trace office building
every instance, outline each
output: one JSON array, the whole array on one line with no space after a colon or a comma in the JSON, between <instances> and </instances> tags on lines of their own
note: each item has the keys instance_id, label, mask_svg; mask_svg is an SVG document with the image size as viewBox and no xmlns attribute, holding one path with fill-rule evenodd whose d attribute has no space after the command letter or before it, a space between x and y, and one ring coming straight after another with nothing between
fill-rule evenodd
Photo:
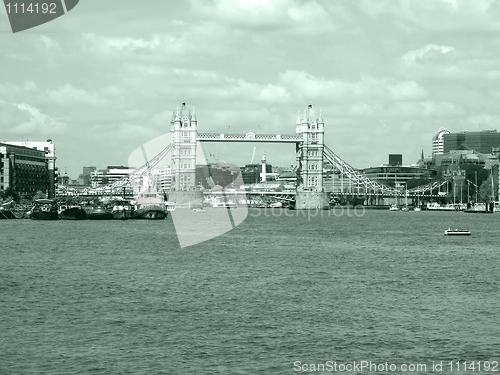
<instances>
[{"instance_id":1,"label":"office building","mask_svg":"<svg viewBox=\"0 0 500 375\"><path fill-rule=\"evenodd\" d=\"M246 164L245 167L241 167L241 172L244 184L247 185L261 182L262 164ZM266 173L272 173L272 164L265 164Z\"/></svg>"},{"instance_id":2,"label":"office building","mask_svg":"<svg viewBox=\"0 0 500 375\"><path fill-rule=\"evenodd\" d=\"M6 144L20 146L38 150L43 152L48 166L49 182L48 193L47 191L49 197L54 197L55 193L56 184L58 176L58 172L55 164L56 158L55 149L55 145L51 139L46 140L48 141L6 141L2 143Z\"/></svg>"},{"instance_id":3,"label":"office building","mask_svg":"<svg viewBox=\"0 0 500 375\"><path fill-rule=\"evenodd\" d=\"M35 148L16 145L9 143L0 143L0 190L5 190L9 187L13 188L19 195L31 196L35 195L37 191L42 191L43 193L50 194L50 188L54 186L54 175L49 173L49 164L45 150L39 150Z\"/></svg>"},{"instance_id":4,"label":"office building","mask_svg":"<svg viewBox=\"0 0 500 375\"><path fill-rule=\"evenodd\" d=\"M432 141L432 156L439 155L444 153L444 138L443 140L444 135L451 133L443 127L441 127L434 135Z\"/></svg>"},{"instance_id":5,"label":"office building","mask_svg":"<svg viewBox=\"0 0 500 375\"><path fill-rule=\"evenodd\" d=\"M444 146L442 150L446 153L458 149L463 146L478 153L487 154L491 154L493 149L500 147L500 134L495 130L486 130L482 131L468 131L456 133L448 133L443 135Z\"/></svg>"},{"instance_id":6,"label":"office building","mask_svg":"<svg viewBox=\"0 0 500 375\"><path fill-rule=\"evenodd\" d=\"M131 168L124 166L109 166L105 169L91 171L89 176L90 184L93 188L106 185L111 184L129 176L133 172L135 171L135 168Z\"/></svg>"},{"instance_id":7,"label":"office building","mask_svg":"<svg viewBox=\"0 0 500 375\"><path fill-rule=\"evenodd\" d=\"M362 173L372 180L392 186L396 183L403 183L412 179L421 180L431 180L437 177L437 171L433 169L430 169L417 166L405 166L399 165L395 166L387 165L383 165L383 166L366 168L361 170Z\"/></svg>"},{"instance_id":8,"label":"office building","mask_svg":"<svg viewBox=\"0 0 500 375\"><path fill-rule=\"evenodd\" d=\"M402 154L389 154L389 165L392 166L398 166L402 165Z\"/></svg>"},{"instance_id":9,"label":"office building","mask_svg":"<svg viewBox=\"0 0 500 375\"><path fill-rule=\"evenodd\" d=\"M195 171L195 178L196 186L200 186L205 189L209 189L215 186L220 186L224 188L233 186L231 184L234 182L240 173L240 169L236 166L229 164L215 163L211 163L206 165L197 165Z\"/></svg>"}]
</instances>

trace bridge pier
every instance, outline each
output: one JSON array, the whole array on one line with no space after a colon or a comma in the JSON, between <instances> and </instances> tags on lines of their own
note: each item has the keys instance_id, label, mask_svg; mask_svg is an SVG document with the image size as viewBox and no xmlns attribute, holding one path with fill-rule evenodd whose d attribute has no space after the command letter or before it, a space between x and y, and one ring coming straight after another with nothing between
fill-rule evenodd
<instances>
[{"instance_id":1,"label":"bridge pier","mask_svg":"<svg viewBox=\"0 0 500 375\"><path fill-rule=\"evenodd\" d=\"M201 206L204 200L204 195L202 191L171 191L168 195L168 201L175 203L176 207L185 208L190 208L194 206Z\"/></svg>"},{"instance_id":2,"label":"bridge pier","mask_svg":"<svg viewBox=\"0 0 500 375\"><path fill-rule=\"evenodd\" d=\"M297 191L295 205L295 209L329 209L329 204L328 193L324 192L301 191Z\"/></svg>"}]
</instances>

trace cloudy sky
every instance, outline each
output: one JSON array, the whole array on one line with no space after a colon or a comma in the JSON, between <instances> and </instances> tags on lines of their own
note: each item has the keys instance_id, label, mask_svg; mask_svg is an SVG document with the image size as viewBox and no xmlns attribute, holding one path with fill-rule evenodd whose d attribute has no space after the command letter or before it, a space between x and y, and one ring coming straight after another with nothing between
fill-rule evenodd
<instances>
[{"instance_id":1,"label":"cloudy sky","mask_svg":"<svg viewBox=\"0 0 500 375\"><path fill-rule=\"evenodd\" d=\"M59 167L75 179L84 165L126 165L130 153L142 144L167 132L172 112L182 101L196 108L200 132L224 132L293 133L297 116L309 103L322 112L326 125L326 144L351 165L358 168L388 163L388 153L402 153L405 165L418 160L423 147L425 155L430 155L432 134L442 125L451 131L498 129L500 122L500 2L496 0L336 0L297 1L289 0L201 0L179 1L83 0L66 15L39 27L13 34L8 23L5 7L0 9L0 140L55 140ZM212 144L204 146L210 161L222 160L242 165L251 161L254 144ZM271 164L287 166L294 157L294 147L258 144L256 160L264 150Z\"/></svg>"}]
</instances>

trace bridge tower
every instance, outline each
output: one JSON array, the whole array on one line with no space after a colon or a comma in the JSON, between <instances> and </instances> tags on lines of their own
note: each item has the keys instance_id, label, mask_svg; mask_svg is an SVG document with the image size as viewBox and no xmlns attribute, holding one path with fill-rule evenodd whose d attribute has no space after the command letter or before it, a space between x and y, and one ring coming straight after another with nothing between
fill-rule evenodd
<instances>
[{"instance_id":1,"label":"bridge tower","mask_svg":"<svg viewBox=\"0 0 500 375\"><path fill-rule=\"evenodd\" d=\"M168 195L168 200L175 203L179 207L190 207L193 205L199 205L203 200L203 193L196 189L196 162L197 158L196 154L197 148L197 120L194 111L187 110L185 103L182 103L181 108L174 111L171 122L171 140L172 144L171 155L172 183L171 191Z\"/></svg>"},{"instance_id":2,"label":"bridge tower","mask_svg":"<svg viewBox=\"0 0 500 375\"><path fill-rule=\"evenodd\" d=\"M172 167L172 191L192 191L195 187L196 148L197 121L194 112L187 111L185 103L183 103L179 111L179 107L174 111L171 122L172 154L171 169Z\"/></svg>"},{"instance_id":3,"label":"bridge tower","mask_svg":"<svg viewBox=\"0 0 500 375\"><path fill-rule=\"evenodd\" d=\"M302 118L298 117L296 125L296 133L302 135L303 141L296 145L298 170L296 205L296 209L323 209L328 208L329 204L326 194L323 187L323 162L324 140L324 122L321 113L317 118L311 103L305 110Z\"/></svg>"}]
</instances>

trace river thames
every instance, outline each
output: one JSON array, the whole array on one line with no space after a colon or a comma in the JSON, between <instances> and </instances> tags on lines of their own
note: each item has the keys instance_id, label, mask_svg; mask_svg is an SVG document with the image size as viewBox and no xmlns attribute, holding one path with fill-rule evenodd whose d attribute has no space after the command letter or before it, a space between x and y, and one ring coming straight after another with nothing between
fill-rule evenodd
<instances>
[{"instance_id":1,"label":"river thames","mask_svg":"<svg viewBox=\"0 0 500 375\"><path fill-rule=\"evenodd\" d=\"M306 212L252 209L245 221L233 230L213 239L190 247L180 248L171 217L164 221L58 221L0 220L1 249L0 259L0 374L301 374L302 365L318 364L369 361L374 363L427 364L427 369L412 373L432 373L431 362L448 361L489 362L500 361L500 214L467 214L459 212L424 212L353 211L342 214L309 216ZM471 237L447 237L442 234L449 227L471 229ZM457 373L446 366L439 373Z\"/></svg>"}]
</instances>

